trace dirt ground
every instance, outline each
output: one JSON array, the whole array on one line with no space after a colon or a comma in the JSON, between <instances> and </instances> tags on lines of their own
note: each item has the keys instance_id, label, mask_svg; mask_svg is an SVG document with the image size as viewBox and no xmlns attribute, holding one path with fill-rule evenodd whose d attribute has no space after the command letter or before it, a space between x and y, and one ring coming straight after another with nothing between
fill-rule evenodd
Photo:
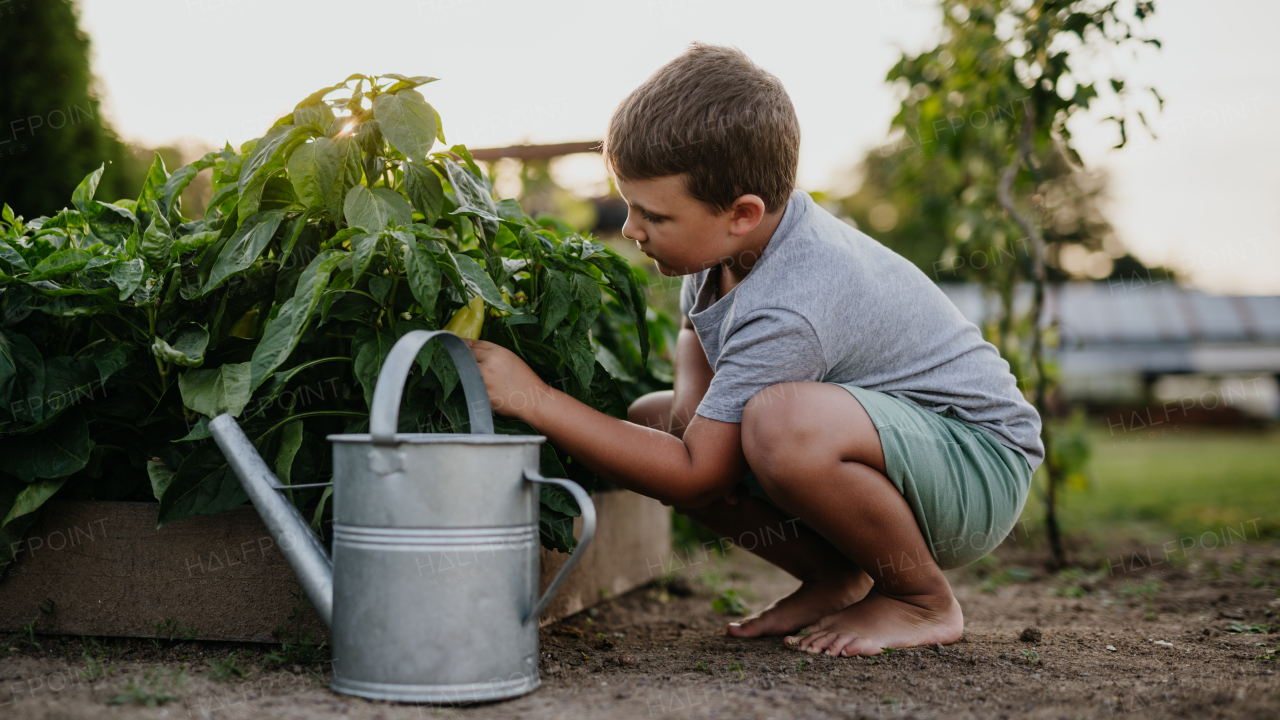
<instances>
[{"instance_id":1,"label":"dirt ground","mask_svg":"<svg viewBox=\"0 0 1280 720\"><path fill-rule=\"evenodd\" d=\"M1035 564L1042 555L1000 549L999 561L949 573L966 616L966 638L948 647L900 650L871 659L812 656L784 648L779 637L744 641L722 635L726 617L712 609L713 600L730 587L755 607L796 587L796 581L743 551L724 558L685 557L680 578L666 586L640 589L541 630L541 689L508 702L466 707L420 707L339 696L326 689L327 665L266 664L266 646L252 645L36 636L8 641L13 650L0 660L0 718L355 718L367 720L453 715L462 718L988 718L1280 718L1280 684L1274 652L1280 600L1280 545L1251 543L1165 560L1160 545L1112 555L1110 570L1053 575ZM223 660L233 651L239 654L221 682L208 662Z\"/></svg>"}]
</instances>

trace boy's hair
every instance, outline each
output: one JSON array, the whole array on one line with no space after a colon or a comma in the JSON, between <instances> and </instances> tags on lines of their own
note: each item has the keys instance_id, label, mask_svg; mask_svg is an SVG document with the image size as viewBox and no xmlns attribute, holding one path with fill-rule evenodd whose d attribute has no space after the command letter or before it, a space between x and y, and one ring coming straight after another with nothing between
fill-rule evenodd
<instances>
[{"instance_id":1,"label":"boy's hair","mask_svg":"<svg viewBox=\"0 0 1280 720\"><path fill-rule=\"evenodd\" d=\"M607 168L623 180L642 180L687 173L687 192L716 212L728 211L735 199L745 194L759 195L770 213L784 208L795 186L800 135L799 123L793 106L780 80L756 65L737 48L693 43L687 51L658 70L623 100L612 115L602 149Z\"/></svg>"}]
</instances>

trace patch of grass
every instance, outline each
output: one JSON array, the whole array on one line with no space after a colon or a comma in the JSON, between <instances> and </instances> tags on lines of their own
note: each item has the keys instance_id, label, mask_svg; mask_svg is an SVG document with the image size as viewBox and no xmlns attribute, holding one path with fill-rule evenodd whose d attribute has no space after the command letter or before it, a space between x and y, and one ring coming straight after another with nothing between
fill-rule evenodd
<instances>
[{"instance_id":1,"label":"patch of grass","mask_svg":"<svg viewBox=\"0 0 1280 720\"><path fill-rule=\"evenodd\" d=\"M278 626L272 630L272 637L281 642L280 650L267 655L265 659L268 664L311 664L330 661L330 653L325 649L329 646L326 642L314 643L314 630L304 628L302 621L302 614L305 607L312 607L305 594L293 594L297 603L292 609L285 626Z\"/></svg>"},{"instance_id":2,"label":"patch of grass","mask_svg":"<svg viewBox=\"0 0 1280 720\"><path fill-rule=\"evenodd\" d=\"M1157 594L1164 589L1165 585L1162 581L1152 579L1139 584L1129 583L1121 587L1118 591L1119 597L1126 598L1144 597Z\"/></svg>"},{"instance_id":3,"label":"patch of grass","mask_svg":"<svg viewBox=\"0 0 1280 720\"><path fill-rule=\"evenodd\" d=\"M148 708L154 708L179 699L175 693L185 679L185 669L175 674L162 665L160 667L142 674L141 683L137 683L131 675L124 692L107 698L106 705L122 705L135 702Z\"/></svg>"},{"instance_id":4,"label":"patch of grass","mask_svg":"<svg viewBox=\"0 0 1280 720\"><path fill-rule=\"evenodd\" d=\"M801 660L798 662L797 669L799 671L805 671L811 663L806 660Z\"/></svg>"},{"instance_id":5,"label":"patch of grass","mask_svg":"<svg viewBox=\"0 0 1280 720\"><path fill-rule=\"evenodd\" d=\"M1225 628L1226 632L1237 634L1267 634L1271 632L1271 626L1267 624L1263 624L1257 623L1247 624L1236 621L1231 623Z\"/></svg>"},{"instance_id":6,"label":"patch of grass","mask_svg":"<svg viewBox=\"0 0 1280 720\"><path fill-rule=\"evenodd\" d=\"M1277 648L1266 643L1255 643L1255 645L1261 648L1261 655L1255 656L1254 661L1273 662L1277 660Z\"/></svg>"},{"instance_id":7,"label":"patch of grass","mask_svg":"<svg viewBox=\"0 0 1280 720\"><path fill-rule=\"evenodd\" d=\"M155 624L155 631L151 639L154 646L159 649L166 642L168 647L177 642L196 639L200 629L196 626L185 628L179 627L176 618L167 618Z\"/></svg>"},{"instance_id":8,"label":"patch of grass","mask_svg":"<svg viewBox=\"0 0 1280 720\"><path fill-rule=\"evenodd\" d=\"M712 607L716 612L727 615L738 616L745 615L749 609L735 589L730 588L723 591L712 603Z\"/></svg>"},{"instance_id":9,"label":"patch of grass","mask_svg":"<svg viewBox=\"0 0 1280 720\"><path fill-rule=\"evenodd\" d=\"M740 679L745 679L744 667L744 663L738 663L728 667L729 672L737 672Z\"/></svg>"},{"instance_id":10,"label":"patch of grass","mask_svg":"<svg viewBox=\"0 0 1280 720\"><path fill-rule=\"evenodd\" d=\"M711 674L710 668L703 662L697 662L693 669L704 673Z\"/></svg>"},{"instance_id":11,"label":"patch of grass","mask_svg":"<svg viewBox=\"0 0 1280 720\"><path fill-rule=\"evenodd\" d=\"M1003 568L991 575L979 585L979 590L984 593L994 593L999 588L1014 583L1024 583L1031 582L1035 577L1035 573L1032 569L1016 565L1012 565Z\"/></svg>"},{"instance_id":12,"label":"patch of grass","mask_svg":"<svg viewBox=\"0 0 1280 720\"><path fill-rule=\"evenodd\" d=\"M220 660L206 659L206 663L210 668L210 674L217 682L228 682L238 678L244 678L250 671L238 664L239 651L231 652L227 657Z\"/></svg>"},{"instance_id":13,"label":"patch of grass","mask_svg":"<svg viewBox=\"0 0 1280 720\"><path fill-rule=\"evenodd\" d=\"M1062 584L1052 589L1052 594L1057 597L1076 598L1081 598L1092 592L1094 585L1102 578L1103 570L1090 572L1078 567L1072 567L1060 571L1054 578Z\"/></svg>"},{"instance_id":14,"label":"patch of grass","mask_svg":"<svg viewBox=\"0 0 1280 720\"><path fill-rule=\"evenodd\" d=\"M1039 663L1039 656L1037 652L1033 650L1022 649L1020 652L1024 657L1028 663L1033 665Z\"/></svg>"},{"instance_id":15,"label":"patch of grass","mask_svg":"<svg viewBox=\"0 0 1280 720\"><path fill-rule=\"evenodd\" d=\"M1260 431L1215 429L1178 424L1175 420L1172 424L1155 428L1155 432L1110 430L1105 420L1097 421L1089 433L1094 455L1089 467L1093 478L1087 489L1067 491L1061 502L1061 525L1069 532L1084 532L1100 541L1117 540L1120 534L1155 544L1181 536L1197 536L1208 531L1222 532L1229 526L1239 533L1242 527L1248 539L1280 537L1280 493L1275 492L1276 470L1280 465L1280 426ZM1032 492L1022 516L1038 524L1045 514L1038 493ZM1043 484L1043 473L1036 477L1037 484Z\"/></svg>"}]
</instances>

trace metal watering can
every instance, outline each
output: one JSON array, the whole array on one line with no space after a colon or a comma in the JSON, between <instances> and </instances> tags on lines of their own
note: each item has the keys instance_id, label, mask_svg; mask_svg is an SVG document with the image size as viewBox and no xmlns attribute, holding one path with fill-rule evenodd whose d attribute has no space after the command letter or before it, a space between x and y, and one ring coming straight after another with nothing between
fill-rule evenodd
<instances>
[{"instance_id":1,"label":"metal watering can","mask_svg":"<svg viewBox=\"0 0 1280 720\"><path fill-rule=\"evenodd\" d=\"M538 474L541 436L494 435L488 395L475 358L460 337L444 331L412 331L400 339L390 351L377 381L371 410L369 434L334 434L333 489L334 534L332 559L299 511L279 491L329 484L283 486L268 468L230 414L221 415L208 424L211 432L322 619L331 628L334 654L331 689L342 694L405 702L452 703L498 700L526 694L538 688L538 619L592 539L596 522L593 503L584 490L570 480L545 478ZM443 342L457 369L469 409L471 434L398 434L396 430L403 385L420 349L433 338ZM544 594L539 598L539 483L557 484L572 493L583 513L582 540Z\"/></svg>"}]
</instances>

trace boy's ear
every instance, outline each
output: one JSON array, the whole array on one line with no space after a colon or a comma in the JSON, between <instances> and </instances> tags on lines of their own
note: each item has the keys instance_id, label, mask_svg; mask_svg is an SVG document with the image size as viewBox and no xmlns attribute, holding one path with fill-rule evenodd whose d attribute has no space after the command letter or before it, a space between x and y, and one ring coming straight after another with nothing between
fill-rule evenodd
<instances>
[{"instance_id":1,"label":"boy's ear","mask_svg":"<svg viewBox=\"0 0 1280 720\"><path fill-rule=\"evenodd\" d=\"M755 229L763 218L766 212L766 204L759 196L752 194L746 194L736 199L730 209L730 221L729 232L736 236L743 236Z\"/></svg>"}]
</instances>

